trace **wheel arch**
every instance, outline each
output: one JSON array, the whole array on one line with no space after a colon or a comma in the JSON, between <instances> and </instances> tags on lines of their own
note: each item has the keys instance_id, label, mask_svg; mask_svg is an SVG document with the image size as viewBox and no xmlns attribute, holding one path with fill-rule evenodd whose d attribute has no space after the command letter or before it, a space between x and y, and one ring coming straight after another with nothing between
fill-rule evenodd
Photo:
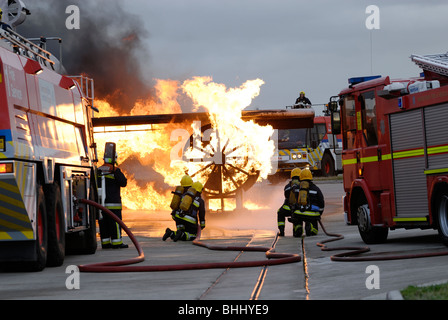
<instances>
[{"instance_id":1,"label":"wheel arch","mask_svg":"<svg viewBox=\"0 0 448 320\"><path fill-rule=\"evenodd\" d=\"M436 211L437 211L438 207L437 208L439 197L440 199L440 195L444 193L448 193L448 177L442 177L436 180L432 185L430 191L431 197L430 202L432 225L435 228L439 227L438 226L438 215Z\"/></svg>"},{"instance_id":2,"label":"wheel arch","mask_svg":"<svg viewBox=\"0 0 448 320\"><path fill-rule=\"evenodd\" d=\"M373 196L369 190L366 182L362 179L358 179L353 181L351 189L349 202L350 204L350 212L349 212L352 224L357 224L357 209L361 204L367 203L369 207L371 215L374 216L376 215L376 206L374 206Z\"/></svg>"}]
</instances>

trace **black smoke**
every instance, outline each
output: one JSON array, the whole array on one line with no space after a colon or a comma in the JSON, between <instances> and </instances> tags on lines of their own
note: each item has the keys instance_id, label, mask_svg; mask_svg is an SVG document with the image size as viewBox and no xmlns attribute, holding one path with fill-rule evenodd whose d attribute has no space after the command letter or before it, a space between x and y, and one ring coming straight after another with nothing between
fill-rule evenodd
<instances>
[{"instance_id":1,"label":"black smoke","mask_svg":"<svg viewBox=\"0 0 448 320\"><path fill-rule=\"evenodd\" d=\"M143 73L142 66L148 64L149 54L143 43L148 40L148 33L144 28L144 24L140 17L128 12L122 7L123 1L113 0L49 0L41 1L33 0L26 3L31 14L24 23L17 28L18 32L28 38L47 37L62 37L63 63L68 75L84 74L94 79L95 83L95 97L109 102L113 107L121 112L129 112L139 98L147 99L152 96L151 86L148 82L149 76ZM70 14L66 13L66 8L70 5L77 5L80 11L80 28L69 30L66 26L66 21ZM49 43L55 56L60 55L56 45Z\"/></svg>"}]
</instances>

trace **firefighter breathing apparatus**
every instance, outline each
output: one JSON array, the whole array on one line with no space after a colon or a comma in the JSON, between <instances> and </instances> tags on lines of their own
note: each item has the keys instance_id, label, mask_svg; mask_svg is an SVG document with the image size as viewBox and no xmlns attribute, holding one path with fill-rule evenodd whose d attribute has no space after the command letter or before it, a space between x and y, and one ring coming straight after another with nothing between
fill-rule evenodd
<instances>
[{"instance_id":1,"label":"firefighter breathing apparatus","mask_svg":"<svg viewBox=\"0 0 448 320\"><path fill-rule=\"evenodd\" d=\"M177 186L175 190L176 191L172 191L173 195L172 200L170 204L170 208L173 210L177 210L178 209L181 202L181 198L184 191L184 187L180 186Z\"/></svg>"},{"instance_id":2,"label":"firefighter breathing apparatus","mask_svg":"<svg viewBox=\"0 0 448 320\"><path fill-rule=\"evenodd\" d=\"M145 256L141 246L132 232L113 212L101 205L93 201L85 199L79 199L78 201L94 207L108 215L121 226L133 243L138 253L137 257L124 260L83 265L77 266L81 272L107 272L111 273L122 272L146 272L169 271L194 270L218 268L239 268L263 266L278 265L299 262L303 259L299 254L281 253L275 253L275 245L279 236L278 232L271 247L247 246L219 246L207 244L200 240L201 234L201 229L199 226L197 237L192 244L212 250L265 252L267 260L243 261L202 263L170 265L132 266L145 260ZM338 234L328 233L319 218L319 223L326 235L332 237L316 244L323 251L350 250L330 257L332 261L348 262L390 260L407 259L448 255L448 251L438 252L432 252L419 254L374 256L367 256L355 257L353 256L370 251L370 247L337 247L329 248L324 244L330 242L344 239L344 235Z\"/></svg>"}]
</instances>

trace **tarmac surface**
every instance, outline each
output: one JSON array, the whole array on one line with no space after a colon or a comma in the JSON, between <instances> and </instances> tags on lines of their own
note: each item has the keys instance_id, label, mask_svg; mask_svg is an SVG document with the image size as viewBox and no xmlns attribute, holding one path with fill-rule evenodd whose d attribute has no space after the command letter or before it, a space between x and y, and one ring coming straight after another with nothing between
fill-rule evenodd
<instances>
[{"instance_id":1,"label":"tarmac surface","mask_svg":"<svg viewBox=\"0 0 448 320\"><path fill-rule=\"evenodd\" d=\"M402 289L410 285L418 285L448 279L448 256L388 261L344 262L334 262L329 257L341 251L323 251L315 244L329 238L320 228L319 235L312 237L292 238L292 225L287 224L285 237L280 237L275 244L275 252L300 254L302 258L300 262L264 267L228 268L155 272L100 273L72 273L70 267L85 264L128 259L138 256L129 238L124 235L124 242L129 243L129 249L98 249L95 255L79 255L67 256L63 266L51 268L35 273L0 272L0 299L103 300L274 300L336 300L385 299L388 292ZM219 214L209 212L206 217L207 226L203 231L201 239L204 243L221 246L272 246L277 234L276 212L282 203L283 185L270 185L266 183L254 186L245 198L261 206L261 209ZM190 242L174 242L169 239L164 242L161 238L167 227L175 228L169 212L123 211L124 221L137 238L145 254L145 260L137 265L178 265L190 263L265 260L265 253L242 251L215 251L194 245ZM327 247L354 246L366 246L361 240L356 226L347 226L344 222L341 198L343 193L341 180L317 182L325 195L326 207L322 220L327 232L342 234L345 239L329 243ZM397 230L390 231L387 243L370 246L369 256L448 251L439 241L435 230Z\"/></svg>"}]
</instances>

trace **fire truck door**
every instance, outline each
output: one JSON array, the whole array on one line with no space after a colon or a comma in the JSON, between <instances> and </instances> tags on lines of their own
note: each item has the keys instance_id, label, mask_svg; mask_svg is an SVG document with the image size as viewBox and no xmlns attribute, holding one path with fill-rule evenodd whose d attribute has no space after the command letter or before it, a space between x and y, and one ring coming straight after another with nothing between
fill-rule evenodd
<instances>
[{"instance_id":1,"label":"fire truck door","mask_svg":"<svg viewBox=\"0 0 448 320\"><path fill-rule=\"evenodd\" d=\"M425 153L424 140L423 117L421 109L418 109L390 115L390 131L392 150L392 160L394 181L396 209L396 217L393 219L398 222L419 221L426 221L425 217L429 214L425 169Z\"/></svg>"}]
</instances>

